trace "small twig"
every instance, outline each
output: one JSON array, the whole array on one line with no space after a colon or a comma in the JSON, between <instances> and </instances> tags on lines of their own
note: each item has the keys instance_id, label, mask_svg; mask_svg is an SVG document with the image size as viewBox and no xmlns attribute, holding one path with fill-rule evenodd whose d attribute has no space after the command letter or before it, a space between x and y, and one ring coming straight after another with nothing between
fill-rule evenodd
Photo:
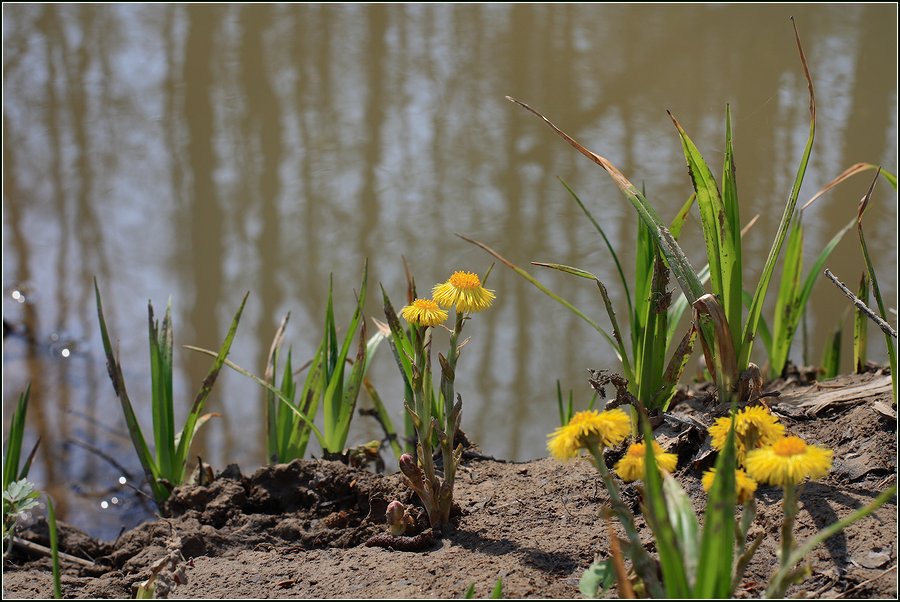
<instances>
[{"instance_id":1,"label":"small twig","mask_svg":"<svg viewBox=\"0 0 900 602\"><path fill-rule=\"evenodd\" d=\"M856 591L889 573L897 569L898 565L895 565L885 570L876 576L870 579L865 581L858 584L852 588L836 596L835 598L842 598Z\"/></svg>"},{"instance_id":2,"label":"small twig","mask_svg":"<svg viewBox=\"0 0 900 602\"><path fill-rule=\"evenodd\" d=\"M51 556L52 552L51 549L36 543L17 537L12 538L13 543L33 553L39 554L47 556ZM59 551L58 555L60 559L94 569L101 568L96 563L74 556Z\"/></svg>"},{"instance_id":3,"label":"small twig","mask_svg":"<svg viewBox=\"0 0 900 602\"><path fill-rule=\"evenodd\" d=\"M870 319L875 322L884 333L896 339L898 336L897 331L875 313L860 299L841 282L827 267L824 271L824 273L852 302L856 307Z\"/></svg>"}]
</instances>

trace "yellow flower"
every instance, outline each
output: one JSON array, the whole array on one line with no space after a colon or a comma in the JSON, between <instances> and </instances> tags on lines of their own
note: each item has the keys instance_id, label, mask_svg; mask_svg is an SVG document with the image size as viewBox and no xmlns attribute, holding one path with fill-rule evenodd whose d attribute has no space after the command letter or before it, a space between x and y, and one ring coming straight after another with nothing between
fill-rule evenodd
<instances>
[{"instance_id":1,"label":"yellow flower","mask_svg":"<svg viewBox=\"0 0 900 602\"><path fill-rule=\"evenodd\" d=\"M645 444L642 442L633 444L629 447L626 453L620 461L614 467L616 474L626 482L644 479ZM657 442L652 442L653 451L658 467L669 472L673 472L677 465L677 455L665 452Z\"/></svg>"},{"instance_id":2,"label":"yellow flower","mask_svg":"<svg viewBox=\"0 0 900 602\"><path fill-rule=\"evenodd\" d=\"M579 412L574 415L566 426L560 427L550 435L547 447L552 456L560 460L566 460L577 457L579 449L585 449L588 443L593 443L602 448L616 445L622 442L631 433L631 420L629 414L619 408L601 412L593 410Z\"/></svg>"},{"instance_id":3,"label":"yellow flower","mask_svg":"<svg viewBox=\"0 0 900 602\"><path fill-rule=\"evenodd\" d=\"M748 451L773 443L784 436L784 427L772 413L764 406L746 407L737 413L735 420L735 440L738 464L742 464ZM726 438L731 426L731 416L717 419L715 423L708 429L712 439L712 447L718 450L723 450Z\"/></svg>"},{"instance_id":4,"label":"yellow flower","mask_svg":"<svg viewBox=\"0 0 900 602\"><path fill-rule=\"evenodd\" d=\"M434 300L442 307L446 308L455 307L458 312L475 312L484 310L489 308L495 298L493 291L484 288L481 284L479 277L472 272L457 271L445 283L436 285L433 289Z\"/></svg>"},{"instance_id":5,"label":"yellow flower","mask_svg":"<svg viewBox=\"0 0 900 602\"><path fill-rule=\"evenodd\" d=\"M758 481L783 487L796 484L808 477L815 479L824 476L831 469L833 452L828 449L806 444L801 438L794 436L787 436L769 446L749 451L745 461L745 467L748 474Z\"/></svg>"},{"instance_id":6,"label":"yellow flower","mask_svg":"<svg viewBox=\"0 0 900 602\"><path fill-rule=\"evenodd\" d=\"M735 473L737 500L738 503L743 504L752 499L757 486L757 482L748 476L743 470L737 469ZM702 485L705 491L710 491L716 477L716 469L712 468L704 473L702 480Z\"/></svg>"},{"instance_id":7,"label":"yellow flower","mask_svg":"<svg viewBox=\"0 0 900 602\"><path fill-rule=\"evenodd\" d=\"M434 301L427 299L415 299L413 303L404 307L400 313L402 317L412 324L422 326L433 326L441 323L447 320L448 316L447 312L441 309Z\"/></svg>"}]
</instances>

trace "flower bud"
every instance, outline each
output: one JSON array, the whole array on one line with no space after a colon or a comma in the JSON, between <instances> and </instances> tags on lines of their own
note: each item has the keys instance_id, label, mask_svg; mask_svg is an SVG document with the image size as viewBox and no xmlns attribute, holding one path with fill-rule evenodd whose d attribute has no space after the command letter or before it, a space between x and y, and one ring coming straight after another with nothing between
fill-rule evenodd
<instances>
[{"instance_id":1,"label":"flower bud","mask_svg":"<svg viewBox=\"0 0 900 602\"><path fill-rule=\"evenodd\" d=\"M386 520L390 526L391 534L396 536L398 535L402 535L406 529L406 523L404 519L405 515L405 506L400 502L395 500L388 505L386 513Z\"/></svg>"}]
</instances>

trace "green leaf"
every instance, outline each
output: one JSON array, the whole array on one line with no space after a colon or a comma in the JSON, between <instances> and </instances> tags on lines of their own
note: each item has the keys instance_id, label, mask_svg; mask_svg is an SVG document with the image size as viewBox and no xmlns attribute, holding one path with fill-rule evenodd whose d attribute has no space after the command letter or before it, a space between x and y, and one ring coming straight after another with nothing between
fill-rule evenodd
<instances>
[{"instance_id":1,"label":"green leaf","mask_svg":"<svg viewBox=\"0 0 900 602\"><path fill-rule=\"evenodd\" d=\"M30 395L30 382L24 392L20 394L16 408L13 413L10 422L10 428L3 467L3 488L4 492L10 484L16 480L27 478L27 469L22 475L19 468L19 464L24 434L27 411Z\"/></svg>"},{"instance_id":2,"label":"green leaf","mask_svg":"<svg viewBox=\"0 0 900 602\"><path fill-rule=\"evenodd\" d=\"M160 504L169 497L169 489L158 480L161 476L157 465L147 445L126 390L123 372L117 357L113 352L103 314L102 302L97 282L95 277L94 282L97 307L102 340L107 361L107 369L115 391L122 408L129 434L156 502Z\"/></svg>"},{"instance_id":3,"label":"green leaf","mask_svg":"<svg viewBox=\"0 0 900 602\"><path fill-rule=\"evenodd\" d=\"M475 587L474 582L467 587L467 588L464 594L464 599L473 599L474 597L475 591Z\"/></svg>"},{"instance_id":4,"label":"green leaf","mask_svg":"<svg viewBox=\"0 0 900 602\"><path fill-rule=\"evenodd\" d=\"M498 578L490 595L490 599L501 599L503 595L502 590L502 579Z\"/></svg>"},{"instance_id":5,"label":"green leaf","mask_svg":"<svg viewBox=\"0 0 900 602\"><path fill-rule=\"evenodd\" d=\"M604 560L606 561L592 563L585 571L579 581L579 590L584 597L588 598L597 598L598 594L607 591L615 582L615 571L611 560Z\"/></svg>"},{"instance_id":6,"label":"green leaf","mask_svg":"<svg viewBox=\"0 0 900 602\"><path fill-rule=\"evenodd\" d=\"M825 345L821 363L822 363L823 378L828 379L836 377L840 372L840 359L843 329L842 324L844 318L841 318Z\"/></svg>"},{"instance_id":7,"label":"green leaf","mask_svg":"<svg viewBox=\"0 0 900 602\"><path fill-rule=\"evenodd\" d=\"M679 547L665 501L660 472L657 465L652 444L653 440L652 431L646 421L642 419L645 448L644 480L645 490L642 503L645 509L645 516L652 529L656 545L667 598L690 598L690 587Z\"/></svg>"},{"instance_id":8,"label":"green leaf","mask_svg":"<svg viewBox=\"0 0 900 602\"><path fill-rule=\"evenodd\" d=\"M857 216L857 229L859 241L873 293L879 312L880 317L887 323L888 319L874 267L869 254L862 228L862 218L870 200L877 182L878 172L875 177L866 194L859 204ZM893 339L888 333L884 334L891 372L893 401L895 405L898 399L897 382L897 363L896 352Z\"/></svg>"},{"instance_id":9,"label":"green leaf","mask_svg":"<svg viewBox=\"0 0 900 602\"><path fill-rule=\"evenodd\" d=\"M601 236L612 257L617 269L625 295L628 308L629 316L633 316L634 312L631 295L628 284L628 280L625 276L618 257L603 229L578 196L562 178L558 178L563 185Z\"/></svg>"},{"instance_id":10,"label":"green leaf","mask_svg":"<svg viewBox=\"0 0 900 602\"><path fill-rule=\"evenodd\" d=\"M183 482L185 469L190 447L196 428L196 424L202 412L206 401L217 379L219 373L226 360L240 320L242 312L250 292L246 292L239 307L234 316L227 334L212 366L204 379L191 407L188 413L185 424L182 429L182 436L177 446L174 461L173 471L169 479L175 486Z\"/></svg>"},{"instance_id":11,"label":"green leaf","mask_svg":"<svg viewBox=\"0 0 900 602\"><path fill-rule=\"evenodd\" d=\"M732 426L728 433L725 444L716 461L716 477L709 495L704 516L696 581L691 598L731 598L732 568L734 549L736 489L736 479L735 475L736 459L734 436L734 403L732 413Z\"/></svg>"},{"instance_id":12,"label":"green leaf","mask_svg":"<svg viewBox=\"0 0 900 602\"><path fill-rule=\"evenodd\" d=\"M52 570L54 593L54 599L62 599L58 543L57 523L54 506L52 500L48 494L47 499L47 519L51 552Z\"/></svg>"},{"instance_id":13,"label":"green leaf","mask_svg":"<svg viewBox=\"0 0 900 602\"><path fill-rule=\"evenodd\" d=\"M700 547L700 528L689 497L681 486L671 475L666 474L663 478L662 486L668 517L675 534L675 539L683 559L690 586L694 586Z\"/></svg>"}]
</instances>

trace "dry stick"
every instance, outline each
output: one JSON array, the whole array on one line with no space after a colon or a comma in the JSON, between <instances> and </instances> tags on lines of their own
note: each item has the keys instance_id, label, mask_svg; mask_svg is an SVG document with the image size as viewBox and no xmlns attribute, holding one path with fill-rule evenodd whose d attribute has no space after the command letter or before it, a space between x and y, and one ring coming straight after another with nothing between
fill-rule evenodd
<instances>
[{"instance_id":1,"label":"dry stick","mask_svg":"<svg viewBox=\"0 0 900 602\"><path fill-rule=\"evenodd\" d=\"M17 537L13 537L13 543L31 552L47 556L51 556L51 549L27 540ZM94 569L100 568L97 564L88 560L84 559L61 552L58 555L60 559Z\"/></svg>"},{"instance_id":2,"label":"dry stick","mask_svg":"<svg viewBox=\"0 0 900 602\"><path fill-rule=\"evenodd\" d=\"M842 598L856 591L882 577L899 567L895 565L885 570L876 576L870 579L860 583L852 588L836 596L836 598Z\"/></svg>"},{"instance_id":3,"label":"dry stick","mask_svg":"<svg viewBox=\"0 0 900 602\"><path fill-rule=\"evenodd\" d=\"M841 282L830 270L826 268L824 274L851 300L854 305L870 319L875 322L884 333L896 339L898 336L897 331L893 329L890 325L873 312L870 308Z\"/></svg>"}]
</instances>

